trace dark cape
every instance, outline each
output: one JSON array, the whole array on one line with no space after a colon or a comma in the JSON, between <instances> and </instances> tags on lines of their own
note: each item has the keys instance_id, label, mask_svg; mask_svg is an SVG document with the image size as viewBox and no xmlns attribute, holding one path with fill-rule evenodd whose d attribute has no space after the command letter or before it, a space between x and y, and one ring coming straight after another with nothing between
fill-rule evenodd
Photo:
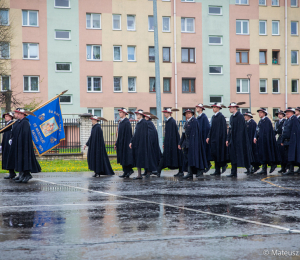
<instances>
[{"instance_id":1,"label":"dark cape","mask_svg":"<svg viewBox=\"0 0 300 260\"><path fill-rule=\"evenodd\" d=\"M14 167L15 171L19 172L23 172L28 171L32 173L36 173L41 172L41 168L36 158L34 151L31 132L30 124L28 118L23 118L22 120L18 120L13 126L12 135L12 142L11 149L14 153L13 157L14 161ZM8 169L12 169L8 166L7 167ZM9 161L11 157L7 160Z\"/></svg>"},{"instance_id":2,"label":"dark cape","mask_svg":"<svg viewBox=\"0 0 300 260\"><path fill-rule=\"evenodd\" d=\"M288 158L287 158L289 162L294 162L298 164L299 166L300 162L300 124L299 119L298 121L296 117L292 117L291 120L291 127L290 144L288 150Z\"/></svg>"},{"instance_id":3,"label":"dark cape","mask_svg":"<svg viewBox=\"0 0 300 260\"><path fill-rule=\"evenodd\" d=\"M266 118L260 120L258 124L257 129L255 136L256 140L257 138L258 152L259 158L261 163L270 164L278 164L281 160L277 144L276 143L275 134L270 120L268 117L264 117Z\"/></svg>"},{"instance_id":4,"label":"dark cape","mask_svg":"<svg viewBox=\"0 0 300 260\"><path fill-rule=\"evenodd\" d=\"M176 169L182 166L182 159L183 161L181 149L180 151L178 148L179 143L180 139L180 136L178 131L178 127L175 120L171 117L170 119L166 121L165 126L164 148L163 157L164 162L163 166L164 168L168 167L170 169Z\"/></svg>"},{"instance_id":5,"label":"dark cape","mask_svg":"<svg viewBox=\"0 0 300 260\"><path fill-rule=\"evenodd\" d=\"M248 136L249 140L249 143L252 148L253 161L252 164L255 165L260 165L260 161L258 153L257 144L254 143L254 138L257 126L257 123L252 119L246 123Z\"/></svg>"},{"instance_id":6,"label":"dark cape","mask_svg":"<svg viewBox=\"0 0 300 260\"><path fill-rule=\"evenodd\" d=\"M202 143L203 143L205 151L206 151L206 155L207 161L211 161L211 153L209 144L206 143L206 141L208 134L210 130L210 126L209 121L205 113L202 113L200 117L198 115L197 120L200 130Z\"/></svg>"},{"instance_id":7,"label":"dark cape","mask_svg":"<svg viewBox=\"0 0 300 260\"><path fill-rule=\"evenodd\" d=\"M100 124L95 124L92 128L91 132L91 136L89 138L87 143L86 144L88 147L88 151L87 158L89 169L93 171L97 174L104 175L114 175L106 150L106 149L103 136L103 132Z\"/></svg>"},{"instance_id":8,"label":"dark cape","mask_svg":"<svg viewBox=\"0 0 300 260\"><path fill-rule=\"evenodd\" d=\"M162 155L161 150L159 146L159 142L158 135L157 131L152 121L150 120L147 121L148 127L148 148L149 152L148 152L149 168L145 168L149 171L157 171L157 168Z\"/></svg>"},{"instance_id":9,"label":"dark cape","mask_svg":"<svg viewBox=\"0 0 300 260\"><path fill-rule=\"evenodd\" d=\"M277 144L279 152L281 157L281 161L280 162L281 164L285 164L287 163L287 159L285 155L285 150L284 146L281 145L282 141L283 126L286 119L282 119L281 121L278 120L275 124L275 131L274 129L275 136L278 135L277 140Z\"/></svg>"},{"instance_id":10,"label":"dark cape","mask_svg":"<svg viewBox=\"0 0 300 260\"><path fill-rule=\"evenodd\" d=\"M1 145L2 147L2 169L8 170L7 167L7 163L9 156L9 152L10 148L9 141L11 137L12 127L13 126L10 126L2 132L3 134L4 132ZM8 122L7 121L6 126L13 122L12 120Z\"/></svg>"},{"instance_id":11,"label":"dark cape","mask_svg":"<svg viewBox=\"0 0 300 260\"><path fill-rule=\"evenodd\" d=\"M220 111L216 116L214 115L212 116L211 121L211 127L208 136L209 140L209 144L211 151L211 160L220 163L226 164L226 151L227 151L226 147L227 129L226 120L222 113Z\"/></svg>"},{"instance_id":12,"label":"dark cape","mask_svg":"<svg viewBox=\"0 0 300 260\"><path fill-rule=\"evenodd\" d=\"M228 143L228 151L229 159L232 164L237 164L237 167L244 167L248 169L253 161L252 156L252 152L248 137L247 129L245 120L243 115L238 111L235 115L231 115L230 120L229 130L227 139Z\"/></svg>"},{"instance_id":13,"label":"dark cape","mask_svg":"<svg viewBox=\"0 0 300 260\"><path fill-rule=\"evenodd\" d=\"M129 146L132 136L132 131L131 124L128 118L126 118L120 122L118 128L118 134L116 143L117 153L117 162L123 166L131 166L135 163L133 163L132 150Z\"/></svg>"}]
</instances>

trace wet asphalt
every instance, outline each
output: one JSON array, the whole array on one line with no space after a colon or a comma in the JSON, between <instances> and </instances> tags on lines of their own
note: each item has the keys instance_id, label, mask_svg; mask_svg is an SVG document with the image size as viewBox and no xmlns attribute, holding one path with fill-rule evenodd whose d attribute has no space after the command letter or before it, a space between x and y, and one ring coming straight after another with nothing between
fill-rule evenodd
<instances>
[{"instance_id":1,"label":"wet asphalt","mask_svg":"<svg viewBox=\"0 0 300 260\"><path fill-rule=\"evenodd\" d=\"M123 179L118 177L119 173L112 177L104 176L93 178L91 173L44 173L34 174L34 178L27 184L17 184L10 180L3 180L4 174L0 176L0 259L180 259L300 259L300 175L285 177L276 172L263 182L264 176L246 176L243 169L239 169L238 178L231 179L225 176L229 171L220 177L211 177L208 173L198 179L185 181L172 177L177 171L164 171L161 178L153 177L141 180ZM261 223L272 225L266 226Z\"/></svg>"}]
</instances>

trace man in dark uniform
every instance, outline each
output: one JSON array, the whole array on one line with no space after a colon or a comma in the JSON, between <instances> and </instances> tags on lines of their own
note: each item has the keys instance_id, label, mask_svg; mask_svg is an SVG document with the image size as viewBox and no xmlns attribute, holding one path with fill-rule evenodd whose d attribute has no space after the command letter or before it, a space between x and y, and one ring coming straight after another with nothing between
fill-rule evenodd
<instances>
[{"instance_id":1,"label":"man in dark uniform","mask_svg":"<svg viewBox=\"0 0 300 260\"><path fill-rule=\"evenodd\" d=\"M222 172L225 172L227 163L226 160L226 148L227 128L226 119L220 111L222 109L222 105L220 103L216 103L212 105L212 106L214 114L211 119L211 127L206 140L207 144L209 144L211 152L211 160L216 162L215 163L215 171L212 175L221 175L221 167L223 168Z\"/></svg>"},{"instance_id":2,"label":"man in dark uniform","mask_svg":"<svg viewBox=\"0 0 300 260\"><path fill-rule=\"evenodd\" d=\"M227 137L226 145L228 148L228 152L229 158L231 162L232 167L230 175L227 175L227 177L237 177L237 167L244 167L248 170L253 160L252 157L252 152L248 137L246 125L243 115L238 111L239 105L233 101L228 107L231 114L229 129Z\"/></svg>"},{"instance_id":3,"label":"man in dark uniform","mask_svg":"<svg viewBox=\"0 0 300 260\"><path fill-rule=\"evenodd\" d=\"M262 166L262 170L256 174L263 175L267 175L267 167L268 163L271 166L270 173L274 172L278 164L281 160L280 156L276 142L275 136L271 121L267 116L269 114L265 108L261 108L257 111L261 119L258 124L254 139L254 143L257 143L259 156Z\"/></svg>"},{"instance_id":4,"label":"man in dark uniform","mask_svg":"<svg viewBox=\"0 0 300 260\"><path fill-rule=\"evenodd\" d=\"M300 124L295 115L295 109L294 109L290 107L285 111L287 119L284 124L283 128L282 139L282 144L280 145L284 146L285 152L285 158L288 163L288 168L289 168L288 172L283 173L283 175L294 175L294 165L299 165L300 163L300 152L299 154L300 148Z\"/></svg>"},{"instance_id":5,"label":"man in dark uniform","mask_svg":"<svg viewBox=\"0 0 300 260\"><path fill-rule=\"evenodd\" d=\"M300 107L296 107L295 110L295 114L299 122L300 122ZM300 164L297 164L297 166L299 166L298 170L294 173L300 174Z\"/></svg>"},{"instance_id":6,"label":"man in dark uniform","mask_svg":"<svg viewBox=\"0 0 300 260\"><path fill-rule=\"evenodd\" d=\"M187 118L184 126L184 130L177 149L183 149L184 159L183 171L188 171L187 175L182 178L187 179L193 179L193 174L197 174L198 170L203 172L207 167L207 161L205 153L204 145L199 140L201 137L200 130L197 121L194 116L194 111L190 109L186 109L183 115Z\"/></svg>"},{"instance_id":7,"label":"man in dark uniform","mask_svg":"<svg viewBox=\"0 0 300 260\"><path fill-rule=\"evenodd\" d=\"M132 137L132 131L131 124L129 120L126 116L128 112L126 108L122 108L118 110L119 112L120 119L118 127L118 133L117 140L115 144L114 148L117 152L117 162L122 165L123 170L123 174L124 175L118 176L122 178L126 177L128 178L133 172L133 162L132 151L129 147L130 142Z\"/></svg>"},{"instance_id":8,"label":"man in dark uniform","mask_svg":"<svg viewBox=\"0 0 300 260\"><path fill-rule=\"evenodd\" d=\"M284 111L280 110L275 114L277 116L279 120L275 122L275 136L278 135L277 140L277 144L278 148L281 158L281 163L280 161L281 166L281 170L277 172L279 173L285 173L287 169L286 170L287 163L286 159L284 146L281 145L282 141L282 135L284 122L286 121Z\"/></svg>"}]
</instances>

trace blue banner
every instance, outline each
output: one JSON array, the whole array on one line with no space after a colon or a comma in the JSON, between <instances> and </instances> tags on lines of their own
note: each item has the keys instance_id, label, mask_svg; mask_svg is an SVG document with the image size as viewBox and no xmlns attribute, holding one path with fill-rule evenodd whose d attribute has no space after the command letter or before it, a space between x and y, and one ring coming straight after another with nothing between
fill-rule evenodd
<instances>
[{"instance_id":1,"label":"blue banner","mask_svg":"<svg viewBox=\"0 0 300 260\"><path fill-rule=\"evenodd\" d=\"M26 117L28 118L30 123L31 131L33 142L37 151L40 156L49 151L55 147L59 145L60 141L65 139L65 136L61 111L59 97L58 97L33 113L37 116L35 117L30 115Z\"/></svg>"}]
</instances>

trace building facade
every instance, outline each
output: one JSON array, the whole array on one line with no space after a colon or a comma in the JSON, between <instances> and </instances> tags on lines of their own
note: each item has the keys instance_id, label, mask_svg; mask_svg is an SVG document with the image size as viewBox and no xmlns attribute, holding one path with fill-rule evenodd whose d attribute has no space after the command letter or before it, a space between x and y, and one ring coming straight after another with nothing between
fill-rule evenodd
<instances>
[{"instance_id":1,"label":"building facade","mask_svg":"<svg viewBox=\"0 0 300 260\"><path fill-rule=\"evenodd\" d=\"M149 0L5 0L5 4L0 11L0 23L4 26L11 26L13 30L13 39L10 43L9 53L0 50L0 58L7 60L10 69L5 75L1 75L1 90L13 89L25 104L34 100L42 102L47 100L67 89L67 94L61 97L61 106L64 114L69 115L89 112L110 119L117 118L117 109L122 106L131 110L142 109L156 114L153 2ZM251 97L251 110L255 111L260 107L266 107L272 117L279 108L300 106L299 89L299 51L300 47L299 28L300 11L298 0L157 0L158 16L160 78L163 107L176 107L180 109L176 116L178 120L182 119L182 109L193 107L199 103L210 104L214 102L220 102L227 106L231 102L247 102L240 111L249 110ZM229 118L229 113L226 108L223 113ZM212 110L207 110L208 117L212 116ZM0 47L6 43L0 43Z\"/></svg>"}]
</instances>

